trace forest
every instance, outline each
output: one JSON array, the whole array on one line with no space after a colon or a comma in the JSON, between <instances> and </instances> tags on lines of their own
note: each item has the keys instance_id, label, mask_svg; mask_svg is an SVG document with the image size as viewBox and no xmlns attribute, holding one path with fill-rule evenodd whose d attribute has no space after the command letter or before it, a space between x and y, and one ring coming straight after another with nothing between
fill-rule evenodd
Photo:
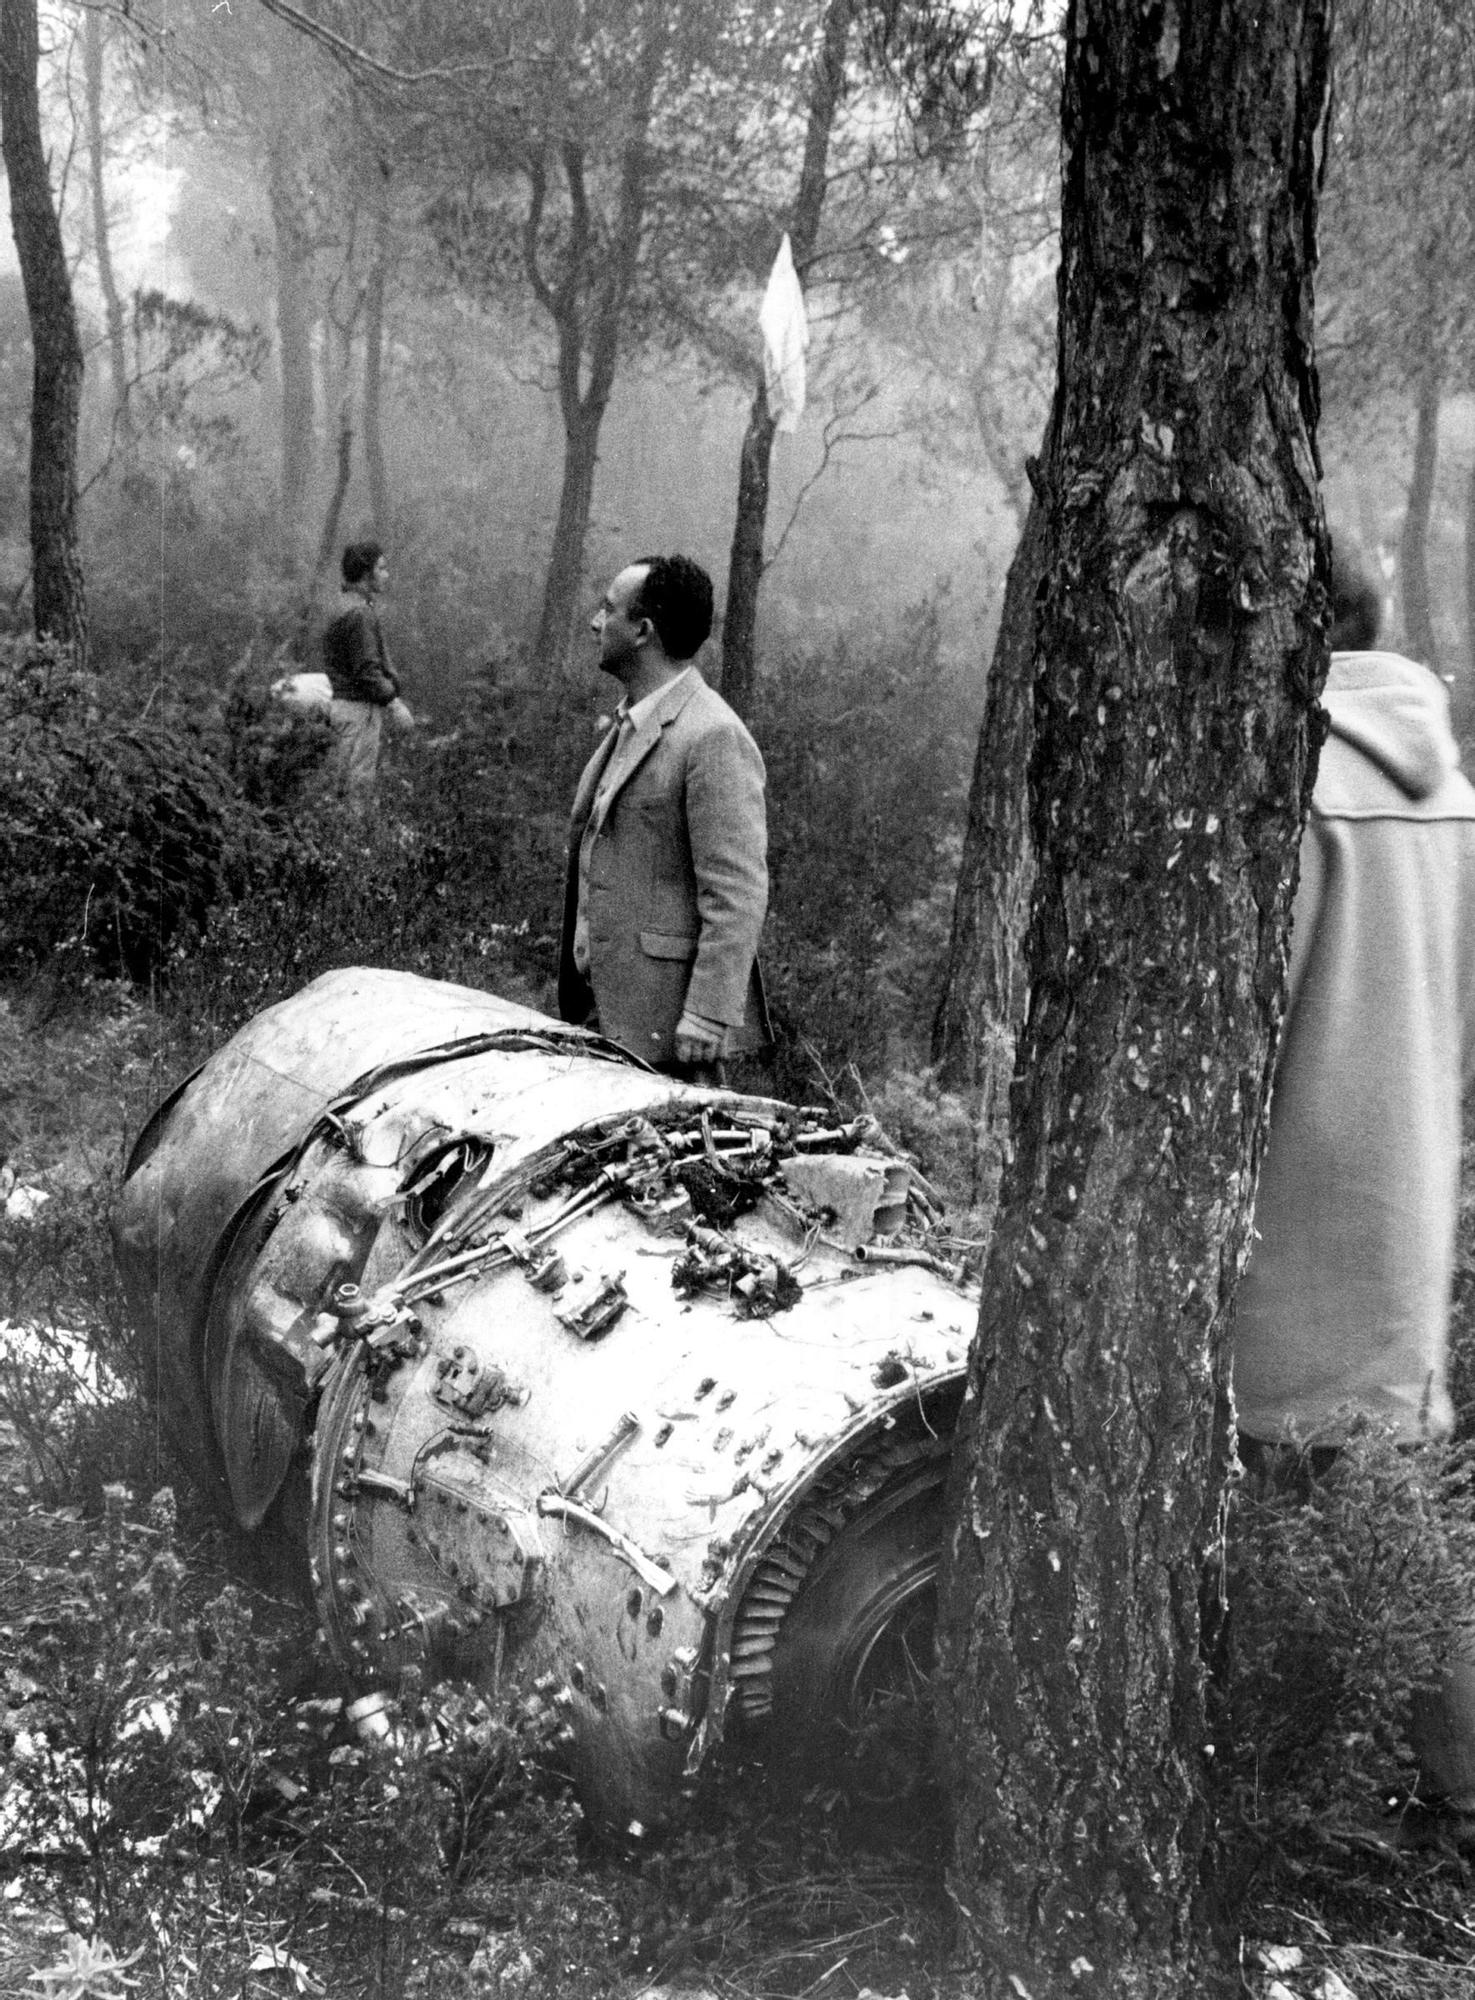
<instances>
[{"instance_id":1,"label":"forest","mask_svg":"<svg viewBox=\"0 0 1475 2000\"><path fill-rule=\"evenodd\" d=\"M1376 580L1387 645L1442 676L1467 766L1475 746L1475 403L1463 361L1475 299L1475 29L1456 0L1013 0L0 0L0 123L15 248L0 273L0 1996L506 1995L883 2000L1250 1993L1272 2000L1454 2000L1475 1970L1468 1856L1397 1834L1412 1769L1407 1704L1458 1636L1460 1584L1475 1586L1475 1203L1463 1204L1451 1333L1455 1438L1410 1457L1373 1434L1295 1504L1235 1470L1224 1409L1226 1331L1250 1234L1325 651L1328 528ZM720 619L700 666L754 732L767 768L771 894L761 953L777 1042L755 1090L878 1126L938 1192L982 1305L937 1618L936 1713L902 1718L919 1776L898 1804L733 1757L679 1834L628 1852L595 1838L524 1705L453 1685L402 1692L421 1728L380 1750L355 1734L275 1549L219 1520L161 1415L154 1361L125 1307L108 1232L131 1148L158 1103L260 1010L349 965L421 974L554 1014L568 802L613 703L587 624L611 575L644 550L684 550L713 574ZM415 728L387 741L370 809L350 813L329 782L327 724L280 699L283 677L318 668L344 544L373 537L387 552L383 626ZM808 343L798 409L766 358L759 311L783 243L802 284ZM1087 1601L1122 1643L1080 1646Z\"/></svg>"}]
</instances>

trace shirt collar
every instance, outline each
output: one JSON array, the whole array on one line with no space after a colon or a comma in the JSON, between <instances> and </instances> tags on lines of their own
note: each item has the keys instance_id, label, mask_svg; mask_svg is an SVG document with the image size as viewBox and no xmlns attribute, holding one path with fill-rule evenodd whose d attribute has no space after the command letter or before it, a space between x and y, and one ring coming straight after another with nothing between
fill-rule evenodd
<instances>
[{"instance_id":1,"label":"shirt collar","mask_svg":"<svg viewBox=\"0 0 1475 2000\"><path fill-rule=\"evenodd\" d=\"M649 693L632 705L623 696L617 706L615 712L617 722L629 721L632 728L638 728L644 723L660 700L687 680L696 669L688 665L682 672Z\"/></svg>"}]
</instances>

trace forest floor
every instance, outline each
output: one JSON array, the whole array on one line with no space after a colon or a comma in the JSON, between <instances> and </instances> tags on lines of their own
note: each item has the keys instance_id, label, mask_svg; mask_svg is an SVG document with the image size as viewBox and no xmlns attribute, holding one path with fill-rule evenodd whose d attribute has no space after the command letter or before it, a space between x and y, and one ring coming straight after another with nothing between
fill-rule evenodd
<instances>
[{"instance_id":1,"label":"forest floor","mask_svg":"<svg viewBox=\"0 0 1475 2000\"><path fill-rule=\"evenodd\" d=\"M346 1734L313 1668L312 1622L303 1608L254 1580L244 1552L180 1501L176 1518L146 1508L155 1486L173 1477L167 1447L127 1389L129 1340L107 1244L106 1216L131 1140L155 1099L205 1053L165 1013L118 986L76 998L17 988L0 1000L0 1323L27 1330L29 1346L0 1351L0 2000L43 1992L54 2000L204 2000L288 1994L385 2000L411 1995L756 2000L964 2000L969 1984L951 1969L942 1815L928 1802L880 1827L841 1797L785 1798L773 1778L739 1772L711 1816L663 1849L635 1856L596 1851L567 1795L523 1758L511 1733L481 1725L429 1773L376 1761ZM1451 1850L1401 1850L1374 1797L1365 1816L1275 1841L1239 1900L1232 1924L1238 1990L1276 2000L1463 2000L1475 1991L1475 1891L1468 1861ZM77 1333L103 1370L92 1374L57 1332ZM207 1758L199 1729L215 1715L230 1724ZM168 1714L197 1718L167 1749Z\"/></svg>"}]
</instances>

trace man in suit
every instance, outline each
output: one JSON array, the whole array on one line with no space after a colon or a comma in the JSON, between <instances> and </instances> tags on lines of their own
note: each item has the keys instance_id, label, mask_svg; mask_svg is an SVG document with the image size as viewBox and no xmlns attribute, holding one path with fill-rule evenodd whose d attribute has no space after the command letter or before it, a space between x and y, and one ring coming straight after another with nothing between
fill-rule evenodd
<instances>
[{"instance_id":1,"label":"man in suit","mask_svg":"<svg viewBox=\"0 0 1475 2000\"><path fill-rule=\"evenodd\" d=\"M692 663L713 625L713 584L703 569L684 555L640 558L617 574L592 619L600 667L624 686L614 722L580 777L571 817L558 1005L563 1019L591 1026L657 1067L702 1081L717 1080L723 1058L764 1047L770 1036L756 954L768 898L763 761L748 730Z\"/></svg>"}]
</instances>

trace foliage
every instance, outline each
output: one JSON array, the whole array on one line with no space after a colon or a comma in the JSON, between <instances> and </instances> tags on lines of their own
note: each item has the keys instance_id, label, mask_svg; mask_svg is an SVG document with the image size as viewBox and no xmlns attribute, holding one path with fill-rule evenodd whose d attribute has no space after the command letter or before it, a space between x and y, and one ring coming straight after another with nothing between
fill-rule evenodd
<instances>
[{"instance_id":1,"label":"foliage","mask_svg":"<svg viewBox=\"0 0 1475 2000\"><path fill-rule=\"evenodd\" d=\"M868 645L839 641L824 652L784 656L761 684L753 725L768 766L772 895L763 959L780 1040L778 1069L781 1094L804 1096L819 1078L842 1090L848 1067L875 1076L913 1052L928 1030L946 952L956 833L964 815L968 769L982 698L976 679L942 656L935 604L917 606L898 631L876 634Z\"/></svg>"},{"instance_id":2,"label":"foliage","mask_svg":"<svg viewBox=\"0 0 1475 2000\"><path fill-rule=\"evenodd\" d=\"M0 640L0 922L18 971L62 960L84 969L146 981L201 926L214 898L243 879L255 830L227 783L196 719L171 706L130 717L110 709L103 684L52 645Z\"/></svg>"},{"instance_id":3,"label":"foliage","mask_svg":"<svg viewBox=\"0 0 1475 2000\"><path fill-rule=\"evenodd\" d=\"M145 433L156 431L169 440L178 464L192 468L201 461L231 457L238 442L238 427L228 408L210 399L259 378L270 344L259 328L239 326L227 315L152 288L140 288L132 300L132 331L136 357L133 412Z\"/></svg>"},{"instance_id":4,"label":"foliage","mask_svg":"<svg viewBox=\"0 0 1475 2000\"><path fill-rule=\"evenodd\" d=\"M1343 1446L1328 1469L1293 1449L1241 1480L1231 1496L1226 1584L1230 1636L1226 1671L1216 1691L1215 1766L1233 1876L1246 1881L1269 1849L1286 1839L1369 1823L1375 1802L1415 1783L1408 1737L1409 1691L1432 1688L1475 1603L1475 1523L1468 1505L1475 1459L1469 1446L1404 1448L1370 1428Z\"/></svg>"},{"instance_id":5,"label":"foliage","mask_svg":"<svg viewBox=\"0 0 1475 2000\"><path fill-rule=\"evenodd\" d=\"M534 1876L544 1896L571 1870L577 1817L561 1790L541 1778L518 1724L464 1689L431 1690L397 1746L369 1751L344 1724L341 1699L294 1689L291 1661L303 1652L297 1616L230 1583L209 1589L210 1567L178 1536L172 1495L162 1492L140 1516L123 1487L108 1488L101 1522L29 1511L9 1519L11 1547L25 1558L0 1576L0 1626L11 1662L0 1685L0 1737L6 1753L0 1815L12 1857L25 1856L24 1893L59 1912L75 1941L46 1974L61 1992L89 1991L74 1982L137 1964L126 1983L166 1989L186 1971L217 1973L207 1992L231 1991L243 1965L294 1967L337 1937L345 1965L383 1957L385 1924L399 1929L393 1956L410 1963L438 1939L423 1915L437 1904L448 1919L458 1885L515 1904L518 1884Z\"/></svg>"},{"instance_id":6,"label":"foliage","mask_svg":"<svg viewBox=\"0 0 1475 2000\"><path fill-rule=\"evenodd\" d=\"M311 1652L300 1612L245 1590L220 1568L221 1551L171 1529L178 1581L161 1567L138 1594L117 1590L118 1572L141 1575L166 1546L146 1514L103 1501L101 1484L125 1476L142 1492L158 1474L134 1443L155 1444L144 1410L79 1427L57 1391L72 1371L49 1387L56 1449L44 1494L15 1495L16 1461L0 1466L0 1628L71 1602L68 1626L118 1680L128 1659L149 1654L162 1685L193 1691L180 1745L155 1733L116 1742L117 1795L184 1813L187 1831L135 1854L126 1830L100 1815L100 1855L123 1913L109 1930L83 1905L87 1862L34 1851L23 1869L0 1801L11 1900L0 1906L0 1995L17 2000L76 1951L54 1926L70 1918L95 1963L123 1961L141 1999L233 2000L244 1990L289 1990L296 1968L341 2000L433 1991L470 2000L517 1991L556 2000L604 2000L668 1980L736 1995L814 1992L837 1964L878 1993L958 2000L936 1888L936 1829L858 1824L829 1796L794 1805L779 1785L726 1795L689 1835L631 1859L600 1858L579 1847L567 1802L521 1759L515 1730L461 1689L442 1696L453 1724L439 1756L410 1768L376 1762L343 1730L329 1695L302 1671ZM10 1254L0 1315L82 1328L92 1343L117 1341L103 1212L121 1122L136 1130L148 1098L197 1060L206 1023L172 999L142 1004L120 986L87 986L65 1005L51 986L12 989L0 1019L6 1148L26 1177L54 1190L36 1221L0 1225L0 1264ZM1373 1809L1399 1771L1329 1722L1319 1753L1272 1798L1250 1755L1232 1760L1223 1806L1248 1937L1300 1946L1306 1968L1336 1969L1362 2000L1454 2000L1468 1982L1465 1891L1446 1860L1398 1856L1357 1836L1393 1830ZM1279 1695L1251 1631L1277 1616L1262 1591L1256 1608L1237 1599L1235 1728L1264 1745L1277 1741ZM874 1107L909 1145L948 1139L953 1117L920 1073L900 1071L871 1083ZM1331 1566L1321 1546L1322 1513L1294 1523L1271 1569L1294 1622L1307 1619L1296 1562L1313 1578L1349 1574L1351 1557ZM1386 1494L1354 1485L1336 1505L1356 1537L1388 1519ZM8 1727L25 1728L19 1689L0 1671ZM107 1651L105 1606L118 1604L130 1640ZM1371 1623L1387 1634L1407 1604L1401 1595ZM1296 1805L1295 1786L1324 1804L1319 1821ZM1391 1557L1362 1571L1396 1585ZM168 1639L158 1630L167 1601L178 1606ZM1390 1712L1405 1692L1383 1677ZM68 1668L61 1682L77 1690L88 1676ZM1350 1753L1369 1788L1341 1769Z\"/></svg>"}]
</instances>

